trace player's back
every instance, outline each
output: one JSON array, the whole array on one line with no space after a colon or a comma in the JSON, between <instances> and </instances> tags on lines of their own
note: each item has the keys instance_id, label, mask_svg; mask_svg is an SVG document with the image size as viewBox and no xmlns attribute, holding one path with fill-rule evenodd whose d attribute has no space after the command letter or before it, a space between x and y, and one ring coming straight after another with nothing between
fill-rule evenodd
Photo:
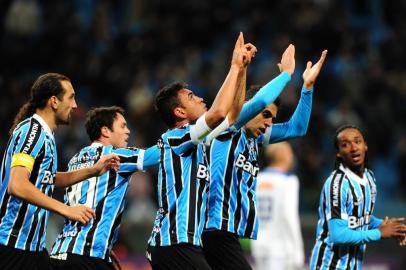
<instances>
[{"instance_id":1,"label":"player's back","mask_svg":"<svg viewBox=\"0 0 406 270\"><path fill-rule=\"evenodd\" d=\"M298 179L294 174L283 172L272 168L268 168L258 174L257 183L257 196L259 217L260 221L257 241L253 241L253 246L254 252L267 252L276 255L283 255L289 253L288 250L292 249L292 241L291 231L288 226L289 219L291 214L288 209L292 203L297 210L297 201L299 184Z\"/></svg>"}]
</instances>

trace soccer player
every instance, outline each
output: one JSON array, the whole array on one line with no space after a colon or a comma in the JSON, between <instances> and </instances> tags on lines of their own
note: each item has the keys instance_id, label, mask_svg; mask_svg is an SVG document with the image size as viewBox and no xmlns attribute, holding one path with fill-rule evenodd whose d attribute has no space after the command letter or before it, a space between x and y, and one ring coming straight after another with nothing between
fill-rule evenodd
<instances>
[{"instance_id":1,"label":"soccer player","mask_svg":"<svg viewBox=\"0 0 406 270\"><path fill-rule=\"evenodd\" d=\"M255 258L255 270L271 270L303 269L304 263L304 253L303 242L300 227L300 220L298 211L299 205L299 179L291 171L294 157L292 149L288 142L281 142L279 143L270 145L266 148L265 153L268 166L258 174L257 181L257 192L258 214L260 223L257 240L252 242L252 253Z\"/></svg>"},{"instance_id":2,"label":"soccer player","mask_svg":"<svg viewBox=\"0 0 406 270\"><path fill-rule=\"evenodd\" d=\"M91 269L103 270L114 269L111 256L112 248L117 239L123 211L125 206L125 196L128 189L131 176L135 171L158 165L159 159L159 152L156 145L146 150L131 147L127 147L130 131L127 126L123 109L116 106L94 108L87 113L86 127L87 133L92 143L73 156L69 163L69 171L74 171L80 168L91 166L102 156L112 153L117 154L121 161L118 171L110 171L98 177L90 178L66 189L66 199L68 205L74 205L83 204L96 211L96 219L84 226L77 222L66 220L63 230L56 240L51 253L51 262L54 269L80 270Z\"/></svg>"},{"instance_id":3,"label":"soccer player","mask_svg":"<svg viewBox=\"0 0 406 270\"><path fill-rule=\"evenodd\" d=\"M327 179L322 189L320 197L319 216L316 235L316 243L313 249L310 264L310 269L362 269L362 263L367 243L386 238L404 238L406 233L406 226L402 223L404 219L400 218L395 218L383 220L376 217L373 214L377 193L376 181L373 172L368 168L366 163L368 147L364 135L357 126L346 125L337 129L334 139L334 144L336 151L336 160L335 169ZM400 244L405 243L400 240Z\"/></svg>"},{"instance_id":4,"label":"soccer player","mask_svg":"<svg viewBox=\"0 0 406 270\"><path fill-rule=\"evenodd\" d=\"M0 269L49 269L49 258L45 246L45 233L49 214L48 210L59 214L69 219L85 224L94 218L94 210L82 205L68 206L51 198L54 185L65 187L76 183L86 178L101 174L117 165L118 156L112 155L104 157L94 166L74 172L57 172L57 154L53 131L60 125L69 123L72 110L76 108L75 93L70 81L66 76L53 73L48 73L39 77L32 86L30 100L21 108L14 121L14 127L10 130L11 135L6 148L2 161L0 173L1 177L0 186Z\"/></svg>"},{"instance_id":5,"label":"soccer player","mask_svg":"<svg viewBox=\"0 0 406 270\"><path fill-rule=\"evenodd\" d=\"M243 76L244 66L248 64L257 49L249 44L245 44L241 33L235 46L229 72L210 109L208 111L202 98L196 96L183 83L173 83L159 90L155 98L155 106L165 122L170 129L164 133L158 143L160 151L160 159L158 181L158 197L159 207L146 255L153 269L168 269L172 270L197 269L211 269L205 260L201 247L201 235L204 225L208 183L209 179L208 164L206 159L205 148L202 142L208 133L227 117L230 124L235 121L241 108L239 100L241 95L239 84Z\"/></svg>"},{"instance_id":6,"label":"soccer player","mask_svg":"<svg viewBox=\"0 0 406 270\"><path fill-rule=\"evenodd\" d=\"M259 171L257 159L258 146L265 146L271 143L305 135L310 117L313 89L314 83L319 73L328 51L323 51L320 60L314 65L309 61L303 75L304 83L299 103L291 119L285 123L272 125L272 121L278 110L277 103L271 103L278 96L273 96L272 91L280 93L294 71L295 65L294 55L295 51L294 45L290 45L285 51L279 66L282 74L268 84L253 97L257 89L251 89L247 93L247 100L252 99L244 104L240 116L235 125L219 135L215 130L210 136L209 141L215 136L210 145L210 190L208 200L208 218L202 238L206 258L213 269L252 269L245 258L238 237L256 239L259 225L256 210L256 177Z\"/></svg>"}]
</instances>

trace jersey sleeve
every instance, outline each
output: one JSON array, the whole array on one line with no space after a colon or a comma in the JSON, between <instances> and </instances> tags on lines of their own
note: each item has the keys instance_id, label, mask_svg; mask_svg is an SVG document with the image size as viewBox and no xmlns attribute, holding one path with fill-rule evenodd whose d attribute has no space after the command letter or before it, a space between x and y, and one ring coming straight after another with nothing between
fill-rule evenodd
<instances>
[{"instance_id":1,"label":"jersey sleeve","mask_svg":"<svg viewBox=\"0 0 406 270\"><path fill-rule=\"evenodd\" d=\"M375 229L363 231L359 231L353 230L348 228L347 220L338 219L328 220L328 226L330 239L334 244L341 245L359 245L379 240L381 238L381 234L379 230Z\"/></svg>"},{"instance_id":2,"label":"jersey sleeve","mask_svg":"<svg viewBox=\"0 0 406 270\"><path fill-rule=\"evenodd\" d=\"M158 145L155 145L151 147L146 149L144 153L142 164L142 169L146 169L150 167L156 166L159 164L160 152L157 146Z\"/></svg>"},{"instance_id":3,"label":"jersey sleeve","mask_svg":"<svg viewBox=\"0 0 406 270\"><path fill-rule=\"evenodd\" d=\"M385 220L376 217L373 215L371 215L370 218L370 223L368 227L370 228L368 229L375 229L379 228L379 227L382 223Z\"/></svg>"},{"instance_id":4,"label":"jersey sleeve","mask_svg":"<svg viewBox=\"0 0 406 270\"><path fill-rule=\"evenodd\" d=\"M175 154L182 155L187 152L198 144L205 141L206 137L212 130L208 126L205 120L205 114L198 119L194 125L189 125L182 128L171 131L167 136L167 140L169 145Z\"/></svg>"},{"instance_id":5,"label":"jersey sleeve","mask_svg":"<svg viewBox=\"0 0 406 270\"><path fill-rule=\"evenodd\" d=\"M306 89L303 85L301 93L301 97L297 106L292 116L288 122L274 124L266 130L263 141L263 145L265 145L278 142L283 141L297 137L304 136L307 131L311 113L312 103L313 89Z\"/></svg>"},{"instance_id":6,"label":"jersey sleeve","mask_svg":"<svg viewBox=\"0 0 406 270\"><path fill-rule=\"evenodd\" d=\"M31 172L33 168L35 162L39 157L42 152L46 137L45 132L41 127L39 123L32 121L29 126L23 126L18 130L17 130L20 141L15 149L12 154L11 167L20 166L27 168Z\"/></svg>"},{"instance_id":7,"label":"jersey sleeve","mask_svg":"<svg viewBox=\"0 0 406 270\"><path fill-rule=\"evenodd\" d=\"M254 96L254 97L244 104L239 115L238 119L234 125L236 129L239 129L273 102L275 101L291 78L290 74L286 72L283 72L275 78L260 89Z\"/></svg>"},{"instance_id":8,"label":"jersey sleeve","mask_svg":"<svg viewBox=\"0 0 406 270\"><path fill-rule=\"evenodd\" d=\"M118 173L122 173L135 172L139 170L143 170L144 166L144 158L145 150L131 147L127 147L129 148L114 148L111 152L118 155L120 159L120 166L118 172Z\"/></svg>"}]
</instances>

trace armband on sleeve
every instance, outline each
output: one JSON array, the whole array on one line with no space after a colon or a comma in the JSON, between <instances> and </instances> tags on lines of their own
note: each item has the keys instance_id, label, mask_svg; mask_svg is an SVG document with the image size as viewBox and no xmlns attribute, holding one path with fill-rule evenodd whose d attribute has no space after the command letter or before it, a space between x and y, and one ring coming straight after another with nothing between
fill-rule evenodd
<instances>
[{"instance_id":1,"label":"armband on sleeve","mask_svg":"<svg viewBox=\"0 0 406 270\"><path fill-rule=\"evenodd\" d=\"M22 166L26 168L31 172L33 168L35 161L35 159L31 156L27 154L23 153L17 153L12 156L11 167L20 166Z\"/></svg>"},{"instance_id":2,"label":"armband on sleeve","mask_svg":"<svg viewBox=\"0 0 406 270\"><path fill-rule=\"evenodd\" d=\"M141 171L144 170L143 164L144 162L144 156L145 150L141 149L139 151L137 162L137 169Z\"/></svg>"},{"instance_id":3,"label":"armband on sleeve","mask_svg":"<svg viewBox=\"0 0 406 270\"><path fill-rule=\"evenodd\" d=\"M209 145L210 145L212 140L218 136L223 132L229 128L230 126L228 119L228 117L226 117L225 120L212 131L210 133L206 138L205 144L208 146Z\"/></svg>"},{"instance_id":4,"label":"armband on sleeve","mask_svg":"<svg viewBox=\"0 0 406 270\"><path fill-rule=\"evenodd\" d=\"M191 141L195 144L197 144L203 141L208 134L212 131L210 127L207 124L205 118L205 114L203 114L196 122L196 124L192 126L190 131Z\"/></svg>"}]
</instances>

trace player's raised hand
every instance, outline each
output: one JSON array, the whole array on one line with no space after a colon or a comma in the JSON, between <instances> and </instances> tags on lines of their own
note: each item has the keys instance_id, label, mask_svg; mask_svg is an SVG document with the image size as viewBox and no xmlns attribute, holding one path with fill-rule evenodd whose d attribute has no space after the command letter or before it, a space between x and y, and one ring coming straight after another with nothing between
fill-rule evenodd
<instances>
[{"instance_id":1,"label":"player's raised hand","mask_svg":"<svg viewBox=\"0 0 406 270\"><path fill-rule=\"evenodd\" d=\"M92 209L87 207L83 205L78 205L74 206L66 206L62 213L66 218L71 220L78 221L84 225L89 224L90 220L96 217L95 213Z\"/></svg>"},{"instance_id":2,"label":"player's raised hand","mask_svg":"<svg viewBox=\"0 0 406 270\"><path fill-rule=\"evenodd\" d=\"M119 167L120 163L120 158L115 154L109 154L103 156L98 160L96 164L93 165L93 167L95 171L95 175L98 176L102 175L103 174L107 171L111 169L117 171Z\"/></svg>"},{"instance_id":3,"label":"player's raised hand","mask_svg":"<svg viewBox=\"0 0 406 270\"><path fill-rule=\"evenodd\" d=\"M318 77L319 73L327 55L327 50L324 50L321 55L320 59L317 63L313 65L311 61L308 61L307 64L306 68L303 74L303 78L305 87L309 89L313 87L317 77Z\"/></svg>"},{"instance_id":4,"label":"player's raised hand","mask_svg":"<svg viewBox=\"0 0 406 270\"><path fill-rule=\"evenodd\" d=\"M246 43L245 45L244 43L244 47L246 54L247 52L247 56L248 57L244 58L244 62L245 66L249 65L250 64L252 60L255 56L257 52L257 48L251 43Z\"/></svg>"},{"instance_id":5,"label":"player's raised hand","mask_svg":"<svg viewBox=\"0 0 406 270\"><path fill-rule=\"evenodd\" d=\"M291 44L285 49L285 50L283 54L282 55L281 61L278 65L280 72L284 72L285 71L289 73L291 76L294 72L295 68L295 46Z\"/></svg>"},{"instance_id":6,"label":"player's raised hand","mask_svg":"<svg viewBox=\"0 0 406 270\"><path fill-rule=\"evenodd\" d=\"M231 65L235 67L242 68L245 66L245 63L249 57L246 49L244 46L244 39L243 34L241 31L236 42L234 49L232 58Z\"/></svg>"}]
</instances>

